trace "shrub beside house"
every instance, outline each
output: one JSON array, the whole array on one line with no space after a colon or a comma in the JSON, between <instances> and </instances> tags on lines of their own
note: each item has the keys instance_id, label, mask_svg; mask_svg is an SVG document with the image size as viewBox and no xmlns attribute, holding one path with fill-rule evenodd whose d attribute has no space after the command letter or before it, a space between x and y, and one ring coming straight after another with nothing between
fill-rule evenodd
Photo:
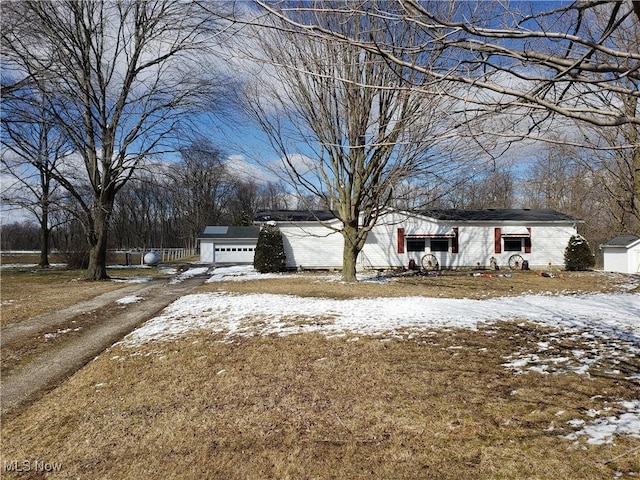
<instances>
[{"instance_id":1,"label":"shrub beside house","mask_svg":"<svg viewBox=\"0 0 640 480\"><path fill-rule=\"evenodd\" d=\"M267 223L262 226L259 234L255 251L254 262L254 268L261 273L267 273L280 272L285 270L286 259L281 232L276 225Z\"/></svg>"},{"instance_id":2,"label":"shrub beside house","mask_svg":"<svg viewBox=\"0 0 640 480\"><path fill-rule=\"evenodd\" d=\"M593 268L595 264L595 257L586 239L580 235L576 234L571 237L565 250L565 270L570 271L581 271Z\"/></svg>"}]
</instances>

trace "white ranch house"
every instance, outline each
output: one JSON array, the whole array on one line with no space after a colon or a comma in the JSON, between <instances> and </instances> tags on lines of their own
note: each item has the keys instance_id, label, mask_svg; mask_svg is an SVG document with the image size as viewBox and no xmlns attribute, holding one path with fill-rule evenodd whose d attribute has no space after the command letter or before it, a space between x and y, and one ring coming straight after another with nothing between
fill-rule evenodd
<instances>
[{"instance_id":1,"label":"white ranch house","mask_svg":"<svg viewBox=\"0 0 640 480\"><path fill-rule=\"evenodd\" d=\"M408 268L414 265L432 268L437 261L437 268L451 269L464 268L492 268L496 263L499 268L507 268L510 259L518 261L517 269L524 260L533 268L563 267L565 249L571 236L577 233L578 219L550 210L515 209L449 210L414 212L389 210L379 218L358 258L358 269ZM337 230L342 224L328 211L279 210L259 212L255 218L257 224L268 222L277 224L282 234L287 259L286 266L292 269L340 269L342 265L343 237Z\"/></svg>"}]
</instances>

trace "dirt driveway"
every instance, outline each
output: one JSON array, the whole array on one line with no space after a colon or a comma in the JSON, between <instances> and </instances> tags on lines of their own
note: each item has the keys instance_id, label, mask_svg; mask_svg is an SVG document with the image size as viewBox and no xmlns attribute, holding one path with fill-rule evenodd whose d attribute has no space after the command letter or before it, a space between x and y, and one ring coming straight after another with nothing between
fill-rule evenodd
<instances>
[{"instance_id":1,"label":"dirt driveway","mask_svg":"<svg viewBox=\"0 0 640 480\"><path fill-rule=\"evenodd\" d=\"M37 316L22 322L8 325L0 330L0 346L2 350L2 373L0 395L1 413L3 417L17 408L38 398L42 393L55 386L144 322L157 314L169 304L178 298L189 293L204 282L207 276L194 276L180 282L164 279L128 286L56 312Z\"/></svg>"}]
</instances>

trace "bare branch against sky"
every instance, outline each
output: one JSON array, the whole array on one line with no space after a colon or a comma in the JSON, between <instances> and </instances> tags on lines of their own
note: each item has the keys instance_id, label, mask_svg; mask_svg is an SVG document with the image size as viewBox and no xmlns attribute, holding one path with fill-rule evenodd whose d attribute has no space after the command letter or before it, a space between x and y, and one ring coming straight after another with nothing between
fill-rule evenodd
<instances>
[{"instance_id":1,"label":"bare branch against sky","mask_svg":"<svg viewBox=\"0 0 640 480\"><path fill-rule=\"evenodd\" d=\"M196 111L214 106L224 82L216 69L208 65L215 43L221 41L228 25L193 1L88 0L84 1L65 0L59 1L2 2L3 94L20 96L28 102L31 96L43 97L47 116L55 122L83 161L94 199L85 208L87 235L91 248L88 276L94 279L106 278L107 232L116 194L127 182L142 160L161 151L176 134L181 123ZM74 189L69 182L65 187Z\"/></svg>"},{"instance_id":2,"label":"bare branch against sky","mask_svg":"<svg viewBox=\"0 0 640 480\"><path fill-rule=\"evenodd\" d=\"M266 63L265 80L256 84L248 94L251 111L282 158L282 170L289 184L295 187L302 198L310 194L333 211L340 222L336 228L344 238L343 278L349 282L355 279L356 259L380 213L394 197L396 187L404 181L444 172L456 164L447 151L451 147L455 129L462 124L461 117L452 113L453 101L441 91L455 86L443 82L434 85L431 74L408 68L389 68L389 64L375 52L353 45L299 32L287 31L286 24L275 18L270 28L260 30L260 54L254 55L254 61ZM314 11L315 20L327 27L363 41L388 41L387 21L373 16L347 15ZM410 53L396 52L408 61L416 61L417 56L436 65L442 61L440 48L434 47L430 52ZM401 43L415 43L414 31L398 25L392 35Z\"/></svg>"}]
</instances>

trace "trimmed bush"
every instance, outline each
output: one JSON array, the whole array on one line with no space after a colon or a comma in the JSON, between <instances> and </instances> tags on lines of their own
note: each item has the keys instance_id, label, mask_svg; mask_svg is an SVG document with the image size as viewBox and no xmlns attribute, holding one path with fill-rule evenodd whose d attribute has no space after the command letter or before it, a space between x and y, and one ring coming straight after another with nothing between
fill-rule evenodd
<instances>
[{"instance_id":1,"label":"trimmed bush","mask_svg":"<svg viewBox=\"0 0 640 480\"><path fill-rule=\"evenodd\" d=\"M262 226L259 234L254 257L254 266L257 271L261 273L281 272L285 270L286 257L281 233L276 225L266 224Z\"/></svg>"},{"instance_id":2,"label":"trimmed bush","mask_svg":"<svg viewBox=\"0 0 640 480\"><path fill-rule=\"evenodd\" d=\"M595 264L595 257L586 239L580 235L573 235L570 239L565 251L564 257L565 261L565 269L568 271L579 271L591 269Z\"/></svg>"}]
</instances>

